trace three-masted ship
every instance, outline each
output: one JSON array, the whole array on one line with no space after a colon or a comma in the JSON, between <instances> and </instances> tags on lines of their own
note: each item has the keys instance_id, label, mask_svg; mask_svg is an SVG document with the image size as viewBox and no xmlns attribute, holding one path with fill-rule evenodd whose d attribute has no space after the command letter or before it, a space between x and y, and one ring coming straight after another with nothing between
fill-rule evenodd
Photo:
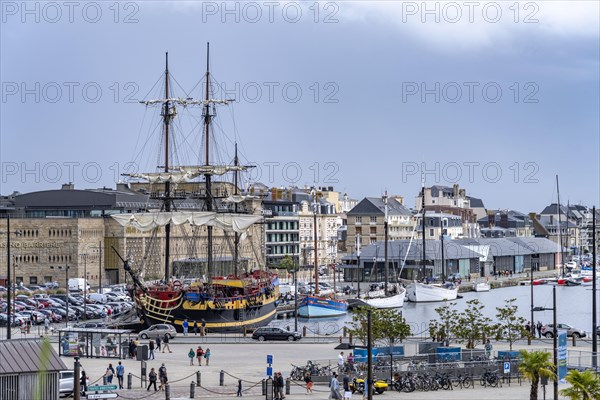
<instances>
[{"instance_id":1,"label":"three-masted ship","mask_svg":"<svg viewBox=\"0 0 600 400\"><path fill-rule=\"evenodd\" d=\"M214 162L210 152L214 133L211 127L217 106L230 104L231 99L213 99L209 63L209 52L207 47L207 62L205 95L203 100L171 97L169 87L168 53L165 70L164 99L142 101L146 105L160 105L162 122L162 135L161 142L164 146L164 164L158 172L125 174L131 178L141 179L154 187L160 186L161 190L155 192L154 200L160 205L160 210L133 214L123 214L111 216L122 226L143 232L164 233L164 279L145 283L143 279L144 264L133 268L125 261L125 269L131 276L134 284L131 290L134 296L139 316L146 325L169 323L175 326L178 331L182 331L186 319L188 327L201 326L212 332L237 331L268 324L276 313L276 303L279 297L278 276L259 268L252 270L241 267L239 246L241 241L251 227L263 219L260 210L253 212L242 212L245 196L240 195L238 187L238 174L252 167L245 165L240 165L236 149L233 164L223 165ZM170 129L178 107L194 107L202 107L202 121L203 163L189 166L173 165L172 155ZM186 275L184 280L173 275L171 267L171 229L177 226L206 233L201 240L206 242L206 257L201 260L205 266L201 273L197 268L194 276ZM216 230L231 239L233 272L220 276L215 276L215 255L213 249L213 237ZM202 187L196 197L198 207L192 211L178 209L176 200L181 199L182 191L176 188L192 183ZM216 177L234 173L233 189L224 196L215 194L213 188Z\"/></svg>"}]
</instances>

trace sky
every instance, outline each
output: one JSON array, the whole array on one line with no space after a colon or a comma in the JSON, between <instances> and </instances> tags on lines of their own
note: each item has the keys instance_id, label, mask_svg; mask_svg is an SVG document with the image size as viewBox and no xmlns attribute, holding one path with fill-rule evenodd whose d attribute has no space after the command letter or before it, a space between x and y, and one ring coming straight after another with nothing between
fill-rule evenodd
<instances>
[{"instance_id":1,"label":"sky","mask_svg":"<svg viewBox=\"0 0 600 400\"><path fill-rule=\"evenodd\" d=\"M387 193L405 196L407 206L413 206L424 174L426 186L459 184L471 196L482 198L486 207L538 212L556 200L556 174L559 178L561 203L599 205L600 194L600 48L599 3L595 1L475 2L310 1L204 2L197 1L45 2L1 1L0 61L2 89L0 107L0 194L56 189L72 180L77 188L115 187L124 172L152 169L161 164L156 149L160 146L158 110L138 103L159 97L166 51L177 97L203 98L201 83L206 67L206 42L210 42L210 66L218 98L236 98L230 106L219 107L215 142L230 149L219 154L222 160L231 162L233 141L238 141L242 160L256 166L246 183L259 181L269 186L331 186L355 199ZM190 162L202 152L199 111L191 106L178 111L178 149Z\"/></svg>"}]
</instances>

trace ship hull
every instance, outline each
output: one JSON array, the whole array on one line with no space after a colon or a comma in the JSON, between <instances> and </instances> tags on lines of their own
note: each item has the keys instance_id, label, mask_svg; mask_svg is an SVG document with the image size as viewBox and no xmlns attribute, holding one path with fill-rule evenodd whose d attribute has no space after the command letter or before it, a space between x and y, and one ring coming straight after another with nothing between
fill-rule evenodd
<instances>
[{"instance_id":1,"label":"ship hull","mask_svg":"<svg viewBox=\"0 0 600 400\"><path fill-rule=\"evenodd\" d=\"M432 302L457 300L458 288L446 288L438 286L420 283L412 283L407 288L407 299L412 302Z\"/></svg>"},{"instance_id":2,"label":"ship hull","mask_svg":"<svg viewBox=\"0 0 600 400\"><path fill-rule=\"evenodd\" d=\"M307 296L302 299L298 306L298 315L303 318L322 318L339 316L347 313L348 305L345 301L341 301L325 298L314 296Z\"/></svg>"},{"instance_id":3,"label":"ship hull","mask_svg":"<svg viewBox=\"0 0 600 400\"><path fill-rule=\"evenodd\" d=\"M400 293L392 296L387 297L373 298L362 300L370 306L377 308L398 308L403 307L404 301L405 301L406 291L404 288L400 288Z\"/></svg>"}]
</instances>

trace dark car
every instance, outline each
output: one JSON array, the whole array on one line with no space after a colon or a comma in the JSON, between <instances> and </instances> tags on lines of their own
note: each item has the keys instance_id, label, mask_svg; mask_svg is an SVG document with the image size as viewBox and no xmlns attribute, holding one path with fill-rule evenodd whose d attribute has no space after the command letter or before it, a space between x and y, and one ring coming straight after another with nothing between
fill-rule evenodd
<instances>
[{"instance_id":1,"label":"dark car","mask_svg":"<svg viewBox=\"0 0 600 400\"><path fill-rule=\"evenodd\" d=\"M300 340L302 337L300 333L292 331L288 331L281 328L275 327L261 327L256 329L253 333L252 338L259 341L272 340L286 340L291 342L293 341Z\"/></svg>"}]
</instances>

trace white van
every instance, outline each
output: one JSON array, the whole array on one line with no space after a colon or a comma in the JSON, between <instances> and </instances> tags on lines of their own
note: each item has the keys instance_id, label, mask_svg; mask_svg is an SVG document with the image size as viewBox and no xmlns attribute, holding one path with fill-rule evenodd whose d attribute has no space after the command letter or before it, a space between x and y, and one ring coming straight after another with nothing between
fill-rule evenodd
<instances>
[{"instance_id":1,"label":"white van","mask_svg":"<svg viewBox=\"0 0 600 400\"><path fill-rule=\"evenodd\" d=\"M84 291L84 289L90 290L90 286L87 282L86 279L80 278L70 278L68 282L68 287L69 291L75 291L79 292Z\"/></svg>"}]
</instances>

